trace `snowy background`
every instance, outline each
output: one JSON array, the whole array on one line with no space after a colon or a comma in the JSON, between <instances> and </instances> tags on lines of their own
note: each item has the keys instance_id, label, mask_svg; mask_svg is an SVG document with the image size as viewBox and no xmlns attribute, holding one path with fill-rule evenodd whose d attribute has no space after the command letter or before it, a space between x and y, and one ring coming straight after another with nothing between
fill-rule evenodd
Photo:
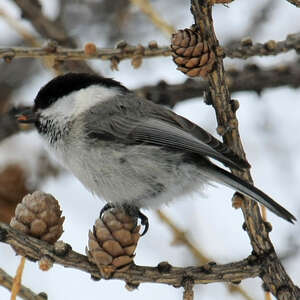
<instances>
[{"instance_id":1,"label":"snowy background","mask_svg":"<svg viewBox=\"0 0 300 300\"><path fill-rule=\"evenodd\" d=\"M300 90L284 87L264 90L260 96L253 92L234 93L233 98L239 100L240 108L237 113L240 126L240 131L247 157L252 166L252 174L256 185L300 218L299 202L300 162L299 156ZM231 206L232 191L223 187L206 189L206 199L195 196L173 203L168 207L163 207L163 211L175 221L182 229L187 231L192 241L213 260L219 263L233 262L245 258L252 251L246 232L241 229L243 218L240 210L234 210ZM138 290L129 293L124 287L124 282L115 280L95 282L85 273L55 265L49 272L41 272L36 264L27 261L23 277L23 284L37 293L46 291L49 300L70 299L182 299L182 289L155 284L141 284ZM41 189L54 195L60 202L65 218L63 240L71 244L74 250L83 253L87 242L87 234L94 222L103 203L94 197L71 175L65 173L57 178L49 179ZM185 246L171 246L173 236L166 225L162 223L154 212L146 211L150 221L150 229L147 235L140 240L135 261L139 265L155 266L162 261L167 261L174 266L185 266L196 265L197 261ZM181 83L187 78L177 70L171 59L167 57L144 60L141 68L134 70L128 60L119 64L119 71L111 71L108 62L99 61L90 63L104 75L112 77L132 89L148 84L154 84L162 79L170 83ZM220 5L214 8L215 29L221 44L235 37L242 37L252 20L267 1L235 1L227 7ZM258 42L264 42L271 39L284 40L287 34L300 31L300 11L285 0L268 1L273 6L268 20L252 38ZM8 139L0 144L0 164L4 165L8 161L21 161L34 171L34 156L42 145L36 133L23 133ZM278 254L282 255L298 246L300 230L299 222L293 226L268 212L268 218L274 227L270 235ZM212 107L206 106L200 98L183 102L175 107L176 112L187 117L215 135L216 121ZM189 7L189 1L165 1L151 1L155 7L169 23L178 28L189 27L193 21ZM127 32L133 32L126 37L129 42L145 44L154 38L161 45L166 45L170 42L145 17L140 16L142 26L136 27L132 24L128 24ZM105 27L100 29L83 22L71 23L69 30L72 36L80 40L80 46L92 40L99 46L112 46L105 36ZM30 79L23 88L14 94L14 103L30 103L41 86L54 76L50 71L43 69ZM240 294L229 294L225 284L196 285L196 299L244 299ZM14 275L20 259L8 245L0 244L0 266L10 274ZM250 59L246 61L264 66L292 61L297 54L290 52L274 57ZM296 284L300 282L300 255L296 253L282 262ZM250 279L242 282L241 286L246 289L253 299L264 299L260 279ZM0 43L3 47L18 37L17 33L13 30L0 18ZM0 7L17 18L21 17L17 7L7 0L1 0ZM44 14L55 17L57 10L57 1L47 1L42 2ZM10 299L10 293L0 285L0 300ZM238 65L242 63L238 60L225 59L227 65ZM20 19L21 24L32 30L29 23ZM132 14L140 14L137 8L132 7ZM71 9L70 14L81 14Z\"/></svg>"}]
</instances>

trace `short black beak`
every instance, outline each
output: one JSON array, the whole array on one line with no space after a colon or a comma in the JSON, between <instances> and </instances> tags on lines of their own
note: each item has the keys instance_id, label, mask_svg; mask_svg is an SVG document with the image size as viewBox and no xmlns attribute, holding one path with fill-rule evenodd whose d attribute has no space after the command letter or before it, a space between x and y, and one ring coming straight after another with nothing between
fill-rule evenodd
<instances>
[{"instance_id":1,"label":"short black beak","mask_svg":"<svg viewBox=\"0 0 300 300\"><path fill-rule=\"evenodd\" d=\"M24 110L17 114L16 113L16 117L19 123L32 124L36 122L37 120L37 114L31 109L33 108L28 108Z\"/></svg>"}]
</instances>

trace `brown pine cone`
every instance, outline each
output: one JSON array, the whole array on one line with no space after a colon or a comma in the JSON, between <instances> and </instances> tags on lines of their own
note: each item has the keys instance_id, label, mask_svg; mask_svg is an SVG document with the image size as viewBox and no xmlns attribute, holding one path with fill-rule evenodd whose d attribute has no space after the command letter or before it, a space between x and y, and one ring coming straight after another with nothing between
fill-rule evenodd
<instances>
[{"instance_id":1,"label":"brown pine cone","mask_svg":"<svg viewBox=\"0 0 300 300\"><path fill-rule=\"evenodd\" d=\"M200 32L190 29L178 30L173 36L172 34L171 46L172 50L173 60L177 65L177 69L181 71L185 74L191 77L201 76L205 78L212 70L215 62L215 56L214 52L210 50L206 41L202 39Z\"/></svg>"},{"instance_id":2,"label":"brown pine cone","mask_svg":"<svg viewBox=\"0 0 300 300\"><path fill-rule=\"evenodd\" d=\"M11 219L10 225L14 228L24 233L37 238L45 241L49 243L54 244L59 238L63 232L63 227L64 217L61 217L61 213L60 207L58 202L52 195L48 194L38 191L27 195L23 198L22 202L18 204L15 211L15 216Z\"/></svg>"},{"instance_id":3,"label":"brown pine cone","mask_svg":"<svg viewBox=\"0 0 300 300\"><path fill-rule=\"evenodd\" d=\"M93 232L89 231L89 236L88 249L87 253L89 260L97 265L102 276L106 278L110 277L113 272L117 270L127 270L133 262L135 254L134 253L140 236L139 231L141 226L137 226L137 219L127 215L123 209L119 208L113 208L104 212L101 219L97 219L93 228Z\"/></svg>"}]
</instances>

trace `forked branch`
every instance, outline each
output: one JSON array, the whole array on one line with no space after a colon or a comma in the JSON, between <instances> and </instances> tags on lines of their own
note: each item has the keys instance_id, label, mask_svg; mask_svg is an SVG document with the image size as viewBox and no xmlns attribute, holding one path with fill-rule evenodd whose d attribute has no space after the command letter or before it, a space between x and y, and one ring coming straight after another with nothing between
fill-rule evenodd
<instances>
[{"instance_id":1,"label":"forked branch","mask_svg":"<svg viewBox=\"0 0 300 300\"><path fill-rule=\"evenodd\" d=\"M218 124L218 133L222 136L225 143L242 157L246 157L241 140L238 127L238 120L231 104L231 98L225 75L222 52L220 49L219 43L214 30L212 15L212 7L210 1L191 0L191 10L194 17L197 28L202 35L206 37L207 42L210 49L215 52L217 59L215 67L208 77L209 81L209 98L215 110ZM245 199L242 205L242 209L245 220L245 227L249 236L253 251L257 256L266 255L263 261L263 272L259 275L270 292L279 299L299 299L300 295L300 291L293 283L284 269L277 256L268 233L268 227L262 219L260 214L258 205L252 201ZM252 183L251 175L249 170L238 172L233 170L231 171Z\"/></svg>"}]
</instances>

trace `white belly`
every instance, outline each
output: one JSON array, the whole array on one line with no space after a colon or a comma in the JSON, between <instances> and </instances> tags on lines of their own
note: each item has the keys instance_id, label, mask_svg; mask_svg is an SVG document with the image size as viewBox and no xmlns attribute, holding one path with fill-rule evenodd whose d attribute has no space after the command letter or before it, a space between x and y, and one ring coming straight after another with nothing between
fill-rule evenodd
<instances>
[{"instance_id":1,"label":"white belly","mask_svg":"<svg viewBox=\"0 0 300 300\"><path fill-rule=\"evenodd\" d=\"M139 207L157 207L185 194L197 191L202 190L203 184L208 182L208 178L204 175L200 173L198 168L193 165L185 163L179 163L181 154L169 152L153 146L138 145L112 149L104 147L100 149L95 147L84 150L77 150L73 147L71 152L65 149L62 151L54 150L62 163L82 182L84 186L103 200L117 204L130 204Z\"/></svg>"}]
</instances>

